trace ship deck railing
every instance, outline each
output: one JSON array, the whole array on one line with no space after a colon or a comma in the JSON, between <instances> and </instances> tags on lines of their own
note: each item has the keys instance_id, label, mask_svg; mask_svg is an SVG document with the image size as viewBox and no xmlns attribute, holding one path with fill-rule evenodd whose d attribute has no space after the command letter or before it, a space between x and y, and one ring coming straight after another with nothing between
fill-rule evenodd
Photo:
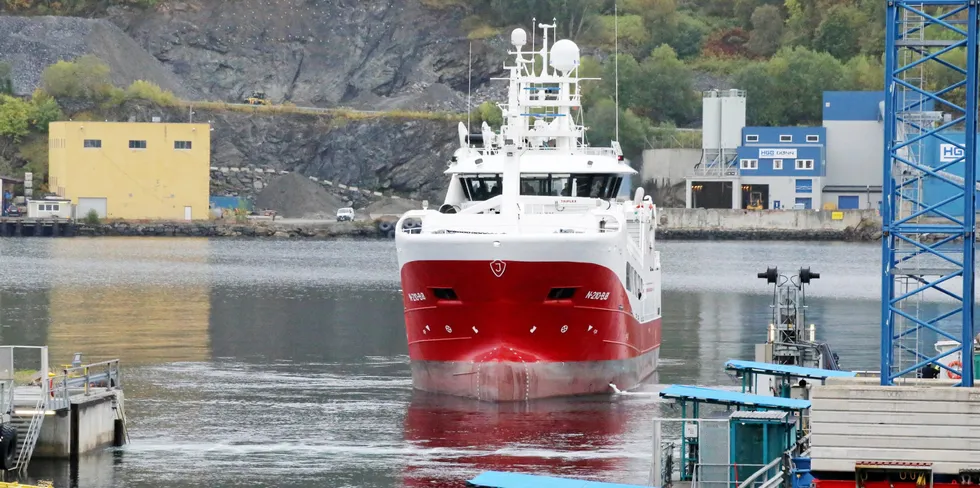
<instances>
[{"instance_id":1,"label":"ship deck railing","mask_svg":"<svg viewBox=\"0 0 980 488\"><path fill-rule=\"evenodd\" d=\"M628 226L623 215L607 210L594 208L587 213L561 214L538 214L521 214L522 218L516 223L503 216L490 214L475 222L470 219L462 218L466 214L445 214L432 210L415 210L404 213L395 226L396 233L418 234L422 233L431 234L538 234L542 235L559 234L609 234L621 232Z\"/></svg>"}]
</instances>

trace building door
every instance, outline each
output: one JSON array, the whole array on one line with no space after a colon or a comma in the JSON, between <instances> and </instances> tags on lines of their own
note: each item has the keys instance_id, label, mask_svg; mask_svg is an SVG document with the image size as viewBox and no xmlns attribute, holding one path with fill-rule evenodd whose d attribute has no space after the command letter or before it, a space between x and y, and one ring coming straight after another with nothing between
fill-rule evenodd
<instances>
[{"instance_id":1,"label":"building door","mask_svg":"<svg viewBox=\"0 0 980 488\"><path fill-rule=\"evenodd\" d=\"M190 206L185 206L184 209L184 220L188 221L192 220L192 207Z\"/></svg>"},{"instance_id":2,"label":"building door","mask_svg":"<svg viewBox=\"0 0 980 488\"><path fill-rule=\"evenodd\" d=\"M811 209L812 205L812 198L801 198L799 197L795 199L796 207L804 209Z\"/></svg>"},{"instance_id":3,"label":"building door","mask_svg":"<svg viewBox=\"0 0 980 488\"><path fill-rule=\"evenodd\" d=\"M858 196L850 196L840 195L838 198L838 209L843 210L858 209L860 205Z\"/></svg>"},{"instance_id":4,"label":"building door","mask_svg":"<svg viewBox=\"0 0 980 488\"><path fill-rule=\"evenodd\" d=\"M76 219L83 219L87 217L90 211L94 210L99 218L103 218L107 217L107 199L103 197L102 198L88 197L79 197L76 209Z\"/></svg>"}]
</instances>

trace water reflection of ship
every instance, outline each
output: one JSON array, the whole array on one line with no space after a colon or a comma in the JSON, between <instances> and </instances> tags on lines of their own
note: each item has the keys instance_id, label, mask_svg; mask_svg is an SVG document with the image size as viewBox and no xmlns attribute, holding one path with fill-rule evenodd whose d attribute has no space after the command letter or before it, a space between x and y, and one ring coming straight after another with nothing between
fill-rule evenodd
<instances>
[{"instance_id":1,"label":"water reflection of ship","mask_svg":"<svg viewBox=\"0 0 980 488\"><path fill-rule=\"evenodd\" d=\"M419 453L412 455L403 472L403 487L463 486L463 481L485 470L515 471L602 480L622 478L628 460L623 452L623 439L634 408L625 402L610 400L609 396L566 399L545 399L529 403L520 402L488 403L415 391L405 417L404 431L405 441Z\"/></svg>"}]
</instances>

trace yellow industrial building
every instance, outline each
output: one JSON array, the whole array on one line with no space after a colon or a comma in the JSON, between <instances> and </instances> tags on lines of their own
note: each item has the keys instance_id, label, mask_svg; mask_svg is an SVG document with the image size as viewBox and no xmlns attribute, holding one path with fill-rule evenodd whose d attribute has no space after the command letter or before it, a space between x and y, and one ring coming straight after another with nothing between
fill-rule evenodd
<instances>
[{"instance_id":1,"label":"yellow industrial building","mask_svg":"<svg viewBox=\"0 0 980 488\"><path fill-rule=\"evenodd\" d=\"M190 123L146 123L72 121L51 123L49 130L49 161L48 190L72 201L75 206L74 216L81 220L93 209L101 218L120 219L183 220L201 220L209 218L210 168L210 125Z\"/></svg>"}]
</instances>

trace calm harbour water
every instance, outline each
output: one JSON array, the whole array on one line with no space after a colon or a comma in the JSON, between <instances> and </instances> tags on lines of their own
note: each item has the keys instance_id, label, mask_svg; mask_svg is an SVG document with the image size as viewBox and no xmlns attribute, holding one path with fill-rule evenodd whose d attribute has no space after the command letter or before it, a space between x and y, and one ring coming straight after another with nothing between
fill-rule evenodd
<instances>
[{"instance_id":1,"label":"calm harbour water","mask_svg":"<svg viewBox=\"0 0 980 488\"><path fill-rule=\"evenodd\" d=\"M31 478L53 479L57 487L335 487L464 486L464 480L486 469L521 469L627 483L646 483L650 466L651 419L664 413L654 396L544 401L525 406L500 406L413 393L408 368L397 267L392 241L283 242L187 239L0 239L0 341L5 344L48 344L54 364L69 362L73 352L84 352L86 361L122 358L132 444L85 458L76 466L39 460L32 461ZM808 289L808 321L818 324L820 337L831 342L847 369L878 369L880 247L876 244L743 242L664 242L664 338L659 376L643 390L654 391L669 383L735 385L721 369L727 358L752 358L753 344L764 340L772 290L755 274L774 264L787 271L808 265L823 276Z\"/></svg>"}]
</instances>

